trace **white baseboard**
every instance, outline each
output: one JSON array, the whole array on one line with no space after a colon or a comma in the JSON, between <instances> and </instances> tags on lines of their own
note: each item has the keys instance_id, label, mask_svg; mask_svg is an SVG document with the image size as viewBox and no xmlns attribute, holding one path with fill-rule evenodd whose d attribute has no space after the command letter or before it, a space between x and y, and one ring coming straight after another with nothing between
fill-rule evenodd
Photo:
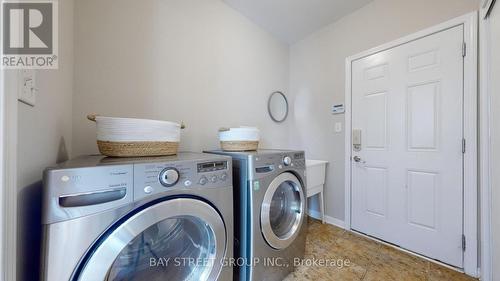
<instances>
[{"instance_id":1,"label":"white baseboard","mask_svg":"<svg viewBox=\"0 0 500 281\"><path fill-rule=\"evenodd\" d=\"M340 228L345 229L345 225L344 221L327 215L325 215L325 222L332 225L336 226ZM322 220L321 219L321 213L318 211L312 210L308 210L308 215L316 219Z\"/></svg>"}]
</instances>

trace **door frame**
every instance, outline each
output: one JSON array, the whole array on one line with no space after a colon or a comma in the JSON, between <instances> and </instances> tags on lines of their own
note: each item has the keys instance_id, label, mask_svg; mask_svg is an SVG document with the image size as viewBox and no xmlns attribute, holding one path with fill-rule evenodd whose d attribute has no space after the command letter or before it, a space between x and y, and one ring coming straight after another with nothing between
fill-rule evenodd
<instances>
[{"instance_id":1,"label":"door frame","mask_svg":"<svg viewBox=\"0 0 500 281\"><path fill-rule=\"evenodd\" d=\"M469 276L479 277L478 262L478 182L477 138L478 134L477 113L478 92L477 88L478 60L477 46L478 38L478 16L476 11L445 22L360 53L346 58L345 69L346 73L345 106L345 228L351 231L351 185L352 181L351 160L351 143L352 121L351 111L352 76L351 67L353 62L362 58L402 45L451 28L462 25L464 26L464 39L466 46L466 55L464 59L464 118L463 128L466 141L466 152L464 156L463 230L467 242L463 257L464 271Z\"/></svg>"},{"instance_id":2,"label":"door frame","mask_svg":"<svg viewBox=\"0 0 500 281\"><path fill-rule=\"evenodd\" d=\"M14 70L0 70L0 247L1 251L0 258L0 281L12 281L16 280L17 248L17 119L17 83L19 75L18 71Z\"/></svg>"},{"instance_id":3,"label":"door frame","mask_svg":"<svg viewBox=\"0 0 500 281\"><path fill-rule=\"evenodd\" d=\"M480 205L480 242L481 279L484 281L489 281L493 279L492 250L491 215L492 211L491 208L492 204L491 199L491 160L490 156L491 148L490 125L491 121L491 94L489 86L492 77L490 76L491 48L490 43L491 39L490 24L488 16L496 1L492 0L483 0L479 14L479 55L480 74L479 89L479 105L480 111L479 115L480 149L479 161Z\"/></svg>"},{"instance_id":4,"label":"door frame","mask_svg":"<svg viewBox=\"0 0 500 281\"><path fill-rule=\"evenodd\" d=\"M19 71L15 70L5 70L0 67L0 281L12 281L16 280L17 246L17 119L17 96ZM0 14L3 14L3 5L0 5ZM3 44L0 44L0 53L3 53ZM0 21L0 33L3 28L2 21Z\"/></svg>"}]
</instances>

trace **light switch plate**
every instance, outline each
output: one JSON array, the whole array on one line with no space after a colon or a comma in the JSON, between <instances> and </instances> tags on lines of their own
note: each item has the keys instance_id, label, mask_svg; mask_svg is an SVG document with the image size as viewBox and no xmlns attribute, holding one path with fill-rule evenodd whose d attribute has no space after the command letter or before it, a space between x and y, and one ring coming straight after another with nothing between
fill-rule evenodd
<instances>
[{"instance_id":1,"label":"light switch plate","mask_svg":"<svg viewBox=\"0 0 500 281\"><path fill-rule=\"evenodd\" d=\"M335 132L338 133L342 132L342 123L340 122L336 122L335 125Z\"/></svg>"},{"instance_id":2,"label":"light switch plate","mask_svg":"<svg viewBox=\"0 0 500 281\"><path fill-rule=\"evenodd\" d=\"M35 70L27 69L21 71L19 81L18 99L19 101L31 106L35 106L36 102L37 85L36 82L36 74Z\"/></svg>"}]
</instances>

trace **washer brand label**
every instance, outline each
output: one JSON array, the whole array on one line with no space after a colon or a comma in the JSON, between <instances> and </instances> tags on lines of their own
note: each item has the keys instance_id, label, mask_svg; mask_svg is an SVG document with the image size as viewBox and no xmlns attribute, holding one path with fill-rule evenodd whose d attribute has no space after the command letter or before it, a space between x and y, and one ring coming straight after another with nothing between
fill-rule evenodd
<instances>
[{"instance_id":1,"label":"washer brand label","mask_svg":"<svg viewBox=\"0 0 500 281\"><path fill-rule=\"evenodd\" d=\"M79 175L64 175L59 179L63 182L72 182L77 183L82 181L83 177Z\"/></svg>"},{"instance_id":2,"label":"washer brand label","mask_svg":"<svg viewBox=\"0 0 500 281\"><path fill-rule=\"evenodd\" d=\"M123 183L113 184L107 185L111 188L124 187L128 186L127 185L127 183L123 182Z\"/></svg>"},{"instance_id":3,"label":"washer brand label","mask_svg":"<svg viewBox=\"0 0 500 281\"><path fill-rule=\"evenodd\" d=\"M294 159L303 159L304 157L304 153L302 152L300 153L295 153L294 155Z\"/></svg>"},{"instance_id":4,"label":"washer brand label","mask_svg":"<svg viewBox=\"0 0 500 281\"><path fill-rule=\"evenodd\" d=\"M111 171L110 174L111 176L115 176L126 175L129 173L126 171Z\"/></svg>"},{"instance_id":5,"label":"washer brand label","mask_svg":"<svg viewBox=\"0 0 500 281\"><path fill-rule=\"evenodd\" d=\"M260 189L260 183L259 181L255 181L253 184L253 190L255 191L259 191Z\"/></svg>"}]
</instances>

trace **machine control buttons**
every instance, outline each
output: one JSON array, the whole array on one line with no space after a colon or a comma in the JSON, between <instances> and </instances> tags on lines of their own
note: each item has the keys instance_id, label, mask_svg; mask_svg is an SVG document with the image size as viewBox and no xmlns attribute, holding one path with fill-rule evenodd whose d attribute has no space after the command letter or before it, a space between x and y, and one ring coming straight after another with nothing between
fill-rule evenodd
<instances>
[{"instance_id":1,"label":"machine control buttons","mask_svg":"<svg viewBox=\"0 0 500 281\"><path fill-rule=\"evenodd\" d=\"M283 164L286 166L288 166L292 164L292 161L291 157L287 156L286 155L283 159Z\"/></svg>"},{"instance_id":2,"label":"machine control buttons","mask_svg":"<svg viewBox=\"0 0 500 281\"><path fill-rule=\"evenodd\" d=\"M189 180L185 180L187 181L184 181L184 185L187 187L191 186L192 184L193 183Z\"/></svg>"},{"instance_id":3,"label":"machine control buttons","mask_svg":"<svg viewBox=\"0 0 500 281\"><path fill-rule=\"evenodd\" d=\"M210 177L210 182L214 183L217 182L218 178L217 175L214 175Z\"/></svg>"},{"instance_id":4,"label":"machine control buttons","mask_svg":"<svg viewBox=\"0 0 500 281\"><path fill-rule=\"evenodd\" d=\"M168 187L174 186L178 181L180 176L179 177L179 173L177 169L170 167L168 168L166 168L160 172L159 179L160 182L163 186Z\"/></svg>"},{"instance_id":5,"label":"machine control buttons","mask_svg":"<svg viewBox=\"0 0 500 281\"><path fill-rule=\"evenodd\" d=\"M144 188L144 192L147 194L149 194L153 192L153 187L151 186L145 186Z\"/></svg>"},{"instance_id":6,"label":"machine control buttons","mask_svg":"<svg viewBox=\"0 0 500 281\"><path fill-rule=\"evenodd\" d=\"M220 176L220 180L223 181L225 181L227 179L228 175L227 173L222 173Z\"/></svg>"},{"instance_id":7,"label":"machine control buttons","mask_svg":"<svg viewBox=\"0 0 500 281\"><path fill-rule=\"evenodd\" d=\"M204 185L208 183L208 180L206 176L202 176L199 181L199 184Z\"/></svg>"}]
</instances>

